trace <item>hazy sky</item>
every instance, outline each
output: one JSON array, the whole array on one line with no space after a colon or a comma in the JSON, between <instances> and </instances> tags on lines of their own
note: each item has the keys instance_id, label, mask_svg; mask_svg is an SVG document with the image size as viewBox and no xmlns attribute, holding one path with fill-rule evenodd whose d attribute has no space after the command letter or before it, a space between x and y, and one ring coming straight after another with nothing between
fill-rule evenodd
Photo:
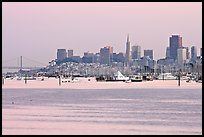
<instances>
[{"instance_id":1,"label":"hazy sky","mask_svg":"<svg viewBox=\"0 0 204 137\"><path fill-rule=\"evenodd\" d=\"M22 56L47 64L51 60L56 58L57 48L74 49L74 55L78 55L82 56L85 51L95 52L93 53L99 52L100 48L106 46L113 46L114 53L125 52L125 47L127 34L129 33L131 45L139 44L142 49L142 56L144 49L154 49L154 58L156 59L165 57L165 50L169 43L169 37L173 34L180 34L183 38L183 46L191 47L192 45L196 45L198 49L202 47L202 2L171 3L163 2L155 2L151 3L147 2L142 3L140 2L117 2L113 3L99 2L64 2L51 2L47 3L41 2L28 3L18 2L6 2L2 3L2 13L2 29L3 27L2 35L3 43L2 41L3 62L15 58Z\"/></svg>"}]
</instances>

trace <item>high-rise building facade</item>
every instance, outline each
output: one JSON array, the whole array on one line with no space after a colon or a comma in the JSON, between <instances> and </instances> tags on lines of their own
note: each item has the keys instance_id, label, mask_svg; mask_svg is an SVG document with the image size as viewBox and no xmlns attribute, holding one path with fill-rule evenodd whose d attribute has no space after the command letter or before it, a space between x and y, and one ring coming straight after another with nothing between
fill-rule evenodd
<instances>
[{"instance_id":1,"label":"high-rise building facade","mask_svg":"<svg viewBox=\"0 0 204 137\"><path fill-rule=\"evenodd\" d=\"M105 47L109 48L110 56L110 63L114 62L113 61L113 47L111 46L107 46Z\"/></svg>"},{"instance_id":2,"label":"high-rise building facade","mask_svg":"<svg viewBox=\"0 0 204 137\"><path fill-rule=\"evenodd\" d=\"M96 53L95 55L94 53L93 62L94 63L100 63L100 53Z\"/></svg>"},{"instance_id":3,"label":"high-rise building facade","mask_svg":"<svg viewBox=\"0 0 204 137\"><path fill-rule=\"evenodd\" d=\"M184 46L182 47L186 49L186 59L190 59L190 55L189 48L188 47L184 47Z\"/></svg>"},{"instance_id":4,"label":"high-rise building facade","mask_svg":"<svg viewBox=\"0 0 204 137\"><path fill-rule=\"evenodd\" d=\"M172 35L170 38L170 58L173 58L171 59L177 60L177 52L178 48L181 48L182 46L182 37L181 37L178 35Z\"/></svg>"},{"instance_id":5,"label":"high-rise building facade","mask_svg":"<svg viewBox=\"0 0 204 137\"><path fill-rule=\"evenodd\" d=\"M129 35L129 33L127 37L126 48L126 56L125 54L126 63L129 64L131 60L131 56L130 47Z\"/></svg>"},{"instance_id":6,"label":"high-rise building facade","mask_svg":"<svg viewBox=\"0 0 204 137\"><path fill-rule=\"evenodd\" d=\"M141 47L139 46L132 46L132 59L140 59L141 57Z\"/></svg>"},{"instance_id":7,"label":"high-rise building facade","mask_svg":"<svg viewBox=\"0 0 204 137\"><path fill-rule=\"evenodd\" d=\"M73 57L73 49L69 49L68 52L68 57Z\"/></svg>"},{"instance_id":8,"label":"high-rise building facade","mask_svg":"<svg viewBox=\"0 0 204 137\"><path fill-rule=\"evenodd\" d=\"M121 53L116 54L118 53L113 53L113 62L123 62L124 63L125 62L125 58L124 53L120 52Z\"/></svg>"},{"instance_id":9,"label":"high-rise building facade","mask_svg":"<svg viewBox=\"0 0 204 137\"><path fill-rule=\"evenodd\" d=\"M66 49L57 49L57 60L62 60L66 58L67 58L67 54Z\"/></svg>"},{"instance_id":10,"label":"high-rise building facade","mask_svg":"<svg viewBox=\"0 0 204 137\"><path fill-rule=\"evenodd\" d=\"M169 60L170 56L170 47L167 47L166 50L166 58L168 58Z\"/></svg>"},{"instance_id":11,"label":"high-rise building facade","mask_svg":"<svg viewBox=\"0 0 204 137\"><path fill-rule=\"evenodd\" d=\"M149 56L149 59L150 57L153 61L153 50L144 50L144 55L145 57Z\"/></svg>"},{"instance_id":12,"label":"high-rise building facade","mask_svg":"<svg viewBox=\"0 0 204 137\"><path fill-rule=\"evenodd\" d=\"M94 61L94 53L92 53L88 51L89 52L84 52L84 56L82 57L82 61L85 63L93 63Z\"/></svg>"},{"instance_id":13,"label":"high-rise building facade","mask_svg":"<svg viewBox=\"0 0 204 137\"><path fill-rule=\"evenodd\" d=\"M111 61L110 63L110 49L107 47L103 47L105 48L101 48L100 51L100 64L105 64L110 65Z\"/></svg>"},{"instance_id":14,"label":"high-rise building facade","mask_svg":"<svg viewBox=\"0 0 204 137\"><path fill-rule=\"evenodd\" d=\"M197 47L196 46L192 46L191 49L191 60L196 60L197 56Z\"/></svg>"},{"instance_id":15,"label":"high-rise building facade","mask_svg":"<svg viewBox=\"0 0 204 137\"><path fill-rule=\"evenodd\" d=\"M106 46L106 48L109 48L110 54L113 54L113 47L111 46Z\"/></svg>"},{"instance_id":16,"label":"high-rise building facade","mask_svg":"<svg viewBox=\"0 0 204 137\"><path fill-rule=\"evenodd\" d=\"M177 50L177 55L178 53L177 57L178 59L177 58L178 64L178 65L182 67L186 59L186 48L182 48L182 47L178 49Z\"/></svg>"}]
</instances>

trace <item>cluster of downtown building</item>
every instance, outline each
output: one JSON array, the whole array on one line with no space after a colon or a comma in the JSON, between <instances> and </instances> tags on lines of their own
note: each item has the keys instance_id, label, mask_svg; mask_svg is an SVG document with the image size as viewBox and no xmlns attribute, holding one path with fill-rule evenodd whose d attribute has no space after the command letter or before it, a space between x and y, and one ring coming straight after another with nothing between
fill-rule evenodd
<instances>
[{"instance_id":1,"label":"cluster of downtown building","mask_svg":"<svg viewBox=\"0 0 204 137\"><path fill-rule=\"evenodd\" d=\"M128 34L126 45L126 53L119 52L114 54L112 46L108 46L102 47L98 53L84 52L83 57L78 56L74 56L74 52L73 49L57 49L57 59L50 61L50 69L54 72L62 70L67 72L78 73L83 76L83 72L91 76L102 75L110 75L118 71L122 71L121 72L126 75L137 74L149 74L151 73L156 75L160 73L169 72L177 76L179 70L180 71L188 73L191 72L197 73L195 72L200 72L200 75L202 75L202 48L200 48L200 56L197 55L197 47L192 45L190 49L187 47L182 45L182 37L178 35L172 35L169 39L169 46L166 47L166 57L158 60L154 60L154 53L152 49L144 49L144 56L141 56L141 46L137 45L131 46ZM56 66L59 68L56 71Z\"/></svg>"}]
</instances>

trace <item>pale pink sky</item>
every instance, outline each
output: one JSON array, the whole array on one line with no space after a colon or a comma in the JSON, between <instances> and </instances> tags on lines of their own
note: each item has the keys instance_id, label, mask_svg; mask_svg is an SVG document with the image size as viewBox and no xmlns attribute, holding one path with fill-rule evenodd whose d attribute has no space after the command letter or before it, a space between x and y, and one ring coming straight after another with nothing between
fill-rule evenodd
<instances>
[{"instance_id":1,"label":"pale pink sky","mask_svg":"<svg viewBox=\"0 0 204 137\"><path fill-rule=\"evenodd\" d=\"M173 34L180 34L183 38L183 45L190 47L195 44L198 48L198 51L202 46L202 2L180 2L173 3L165 2L155 2L151 3L147 2L143 3L139 2L118 2L110 3L102 2L88 2L82 3L78 2L74 3L68 2L50 2L48 3L44 2L36 3L29 2L25 3L21 2L3 2L2 5L2 27L3 29L2 34L3 44L2 48L3 54L3 61L22 56L36 60L46 64L51 60L56 58L56 52L57 48L74 49L74 55L78 55L82 56L85 51L95 52L93 53L99 52L100 48L108 45L113 46L115 52L125 52L126 37L129 32L131 45L137 44L142 47L142 55L144 49L154 49L154 58L157 59L165 57L165 50L169 43L169 37Z\"/></svg>"}]
</instances>

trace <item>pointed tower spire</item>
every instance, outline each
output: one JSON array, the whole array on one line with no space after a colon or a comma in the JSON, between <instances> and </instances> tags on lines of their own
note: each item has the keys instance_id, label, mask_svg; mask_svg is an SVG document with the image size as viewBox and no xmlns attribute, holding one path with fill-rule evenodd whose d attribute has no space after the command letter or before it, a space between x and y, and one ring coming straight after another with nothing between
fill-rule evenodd
<instances>
[{"instance_id":1,"label":"pointed tower spire","mask_svg":"<svg viewBox=\"0 0 204 137\"><path fill-rule=\"evenodd\" d=\"M129 34L127 36L126 49L126 56L125 54L126 62L126 66L128 66L131 59L130 47Z\"/></svg>"},{"instance_id":2,"label":"pointed tower spire","mask_svg":"<svg viewBox=\"0 0 204 137\"><path fill-rule=\"evenodd\" d=\"M128 32L127 38L127 42L129 42L129 34Z\"/></svg>"}]
</instances>

